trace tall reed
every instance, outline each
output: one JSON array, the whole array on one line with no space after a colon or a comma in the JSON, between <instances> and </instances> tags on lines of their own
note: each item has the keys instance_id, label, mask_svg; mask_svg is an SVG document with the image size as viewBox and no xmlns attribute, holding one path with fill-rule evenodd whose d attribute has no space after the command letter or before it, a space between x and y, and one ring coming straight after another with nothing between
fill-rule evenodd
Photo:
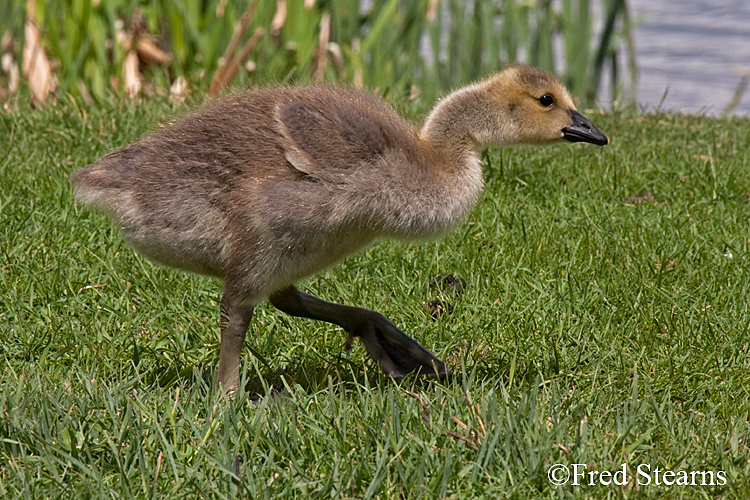
<instances>
[{"instance_id":1,"label":"tall reed","mask_svg":"<svg viewBox=\"0 0 750 500\"><path fill-rule=\"evenodd\" d=\"M23 47L33 43L24 38L24 23L38 26L42 49L56 78L56 96L69 93L91 100L108 99L111 93L166 93L180 76L196 87L207 88L245 11L252 9L245 37L255 32L260 40L241 63L233 84L246 86L249 81L342 81L414 96L420 94L430 99L446 89L482 76L509 62L520 61L544 67L558 74L586 106L595 103L604 71L611 71L613 86L621 85L623 65L634 76L635 70L626 0L599 0L600 19L595 20L589 0L331 0L324 2L312 0L214 0L175 2L168 0L12 0L0 6L0 32L3 36L4 71L0 77L1 98L7 101L14 92L7 67L21 64ZM30 74L24 73L23 81L29 84Z\"/></svg>"}]
</instances>

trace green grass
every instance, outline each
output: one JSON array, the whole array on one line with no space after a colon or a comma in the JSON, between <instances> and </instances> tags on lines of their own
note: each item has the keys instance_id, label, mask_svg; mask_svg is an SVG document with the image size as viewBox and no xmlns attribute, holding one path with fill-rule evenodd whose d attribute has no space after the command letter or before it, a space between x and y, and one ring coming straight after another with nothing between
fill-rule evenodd
<instances>
[{"instance_id":1,"label":"green grass","mask_svg":"<svg viewBox=\"0 0 750 500\"><path fill-rule=\"evenodd\" d=\"M326 299L380 310L448 363L454 374L445 381L408 378L398 383L381 376L360 345L346 355L343 331L329 325L287 317L265 304L257 309L246 344L243 368L246 390L227 403L211 388L217 362L219 282L155 267L127 248L105 216L72 202L68 173L155 128L157 123L184 111L163 101L109 104L83 109L62 98L55 107L0 115L0 355L0 498L727 498L750 497L749 349L750 121L624 112L589 116L614 142L605 148L581 145L493 150L485 156L487 189L470 219L442 241L417 244L381 243L301 285ZM554 464L587 464L589 469L617 471L626 462L633 474L627 486L552 486L546 471ZM639 464L675 471L725 471L726 485L681 486L634 485ZM468 283L452 314L433 320L423 303L433 298L426 285L433 276L449 272ZM421 116L426 110L402 106L409 116Z\"/></svg>"}]
</instances>

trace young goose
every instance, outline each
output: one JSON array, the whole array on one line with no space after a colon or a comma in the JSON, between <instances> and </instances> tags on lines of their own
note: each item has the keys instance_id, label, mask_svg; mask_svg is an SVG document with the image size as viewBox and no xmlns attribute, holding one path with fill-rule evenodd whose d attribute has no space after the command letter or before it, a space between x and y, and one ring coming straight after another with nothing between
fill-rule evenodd
<instances>
[{"instance_id":1,"label":"young goose","mask_svg":"<svg viewBox=\"0 0 750 500\"><path fill-rule=\"evenodd\" d=\"M241 350L254 307L266 296L276 308L289 314L339 324L348 334L347 347L359 336L367 351L387 375L398 377L410 372L446 374L446 365L380 314L366 309L330 303L294 288L294 283L333 264L381 237L406 239L430 237L444 233L468 215L482 189L482 170L476 151L485 145L546 144L564 140L605 145L609 139L577 111L565 87L548 72L516 64L489 78L456 91L439 101L420 130L403 120L380 98L359 90L321 86L285 87L239 93L214 103L144 139L103 157L98 164L81 169L71 175L76 197L103 210L121 225L124 238L139 252L158 263L224 279L220 316L221 343L217 385L230 393L238 388Z\"/></svg>"}]
</instances>

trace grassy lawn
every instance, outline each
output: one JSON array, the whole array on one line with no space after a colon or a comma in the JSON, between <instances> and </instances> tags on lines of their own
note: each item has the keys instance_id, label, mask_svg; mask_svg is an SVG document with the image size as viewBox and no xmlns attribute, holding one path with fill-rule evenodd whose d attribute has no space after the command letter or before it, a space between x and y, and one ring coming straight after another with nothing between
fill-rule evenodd
<instances>
[{"instance_id":1,"label":"grassy lawn","mask_svg":"<svg viewBox=\"0 0 750 500\"><path fill-rule=\"evenodd\" d=\"M284 316L265 303L256 309L244 354L245 392L226 402L211 388L218 357L219 282L154 266L130 250L104 215L73 203L68 174L156 127L157 123L185 110L161 101L83 109L63 99L46 110L0 113L0 485L0 498L603 498L750 498L750 335L750 201L750 121L633 113L587 114L613 141L607 148L580 145L492 150L486 154L486 191L469 219L444 240L410 244L382 242L300 286L326 299L379 310L449 364L450 378L390 380L381 375L359 345L348 355L344 350L345 333L334 326ZM449 273L467 280L463 295L428 288L430 278ZM455 306L452 313L433 318L424 302L440 297ZM554 464L552 477L564 479L565 470L582 473L558 488L547 475ZM427 110L420 105L404 105L406 115L420 117ZM627 476L607 477L625 465Z\"/></svg>"}]
</instances>

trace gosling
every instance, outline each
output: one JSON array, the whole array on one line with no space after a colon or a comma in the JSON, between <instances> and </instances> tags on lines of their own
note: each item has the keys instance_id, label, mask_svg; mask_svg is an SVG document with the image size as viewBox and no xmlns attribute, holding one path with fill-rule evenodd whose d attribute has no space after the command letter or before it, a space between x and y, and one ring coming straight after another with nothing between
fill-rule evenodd
<instances>
[{"instance_id":1,"label":"gosling","mask_svg":"<svg viewBox=\"0 0 750 500\"><path fill-rule=\"evenodd\" d=\"M486 79L460 89L439 100L420 130L405 121L379 97L360 90L327 86L282 87L242 92L212 103L156 133L102 158L99 163L74 172L71 179L77 199L107 212L121 227L124 238L141 254L157 263L223 279L223 293L220 306L220 355L216 386L231 394L239 388L241 351L254 308L264 298L284 313L337 324L348 333L347 348L359 336L368 353L388 376L400 377L410 372L446 374L445 364L376 311L330 303L296 289L294 282L324 269L382 237L409 240L440 236L465 218L476 202L483 183L478 150L488 145L549 144L565 140L606 146L609 139L577 111L567 89L549 72L515 64Z\"/></svg>"}]
</instances>

